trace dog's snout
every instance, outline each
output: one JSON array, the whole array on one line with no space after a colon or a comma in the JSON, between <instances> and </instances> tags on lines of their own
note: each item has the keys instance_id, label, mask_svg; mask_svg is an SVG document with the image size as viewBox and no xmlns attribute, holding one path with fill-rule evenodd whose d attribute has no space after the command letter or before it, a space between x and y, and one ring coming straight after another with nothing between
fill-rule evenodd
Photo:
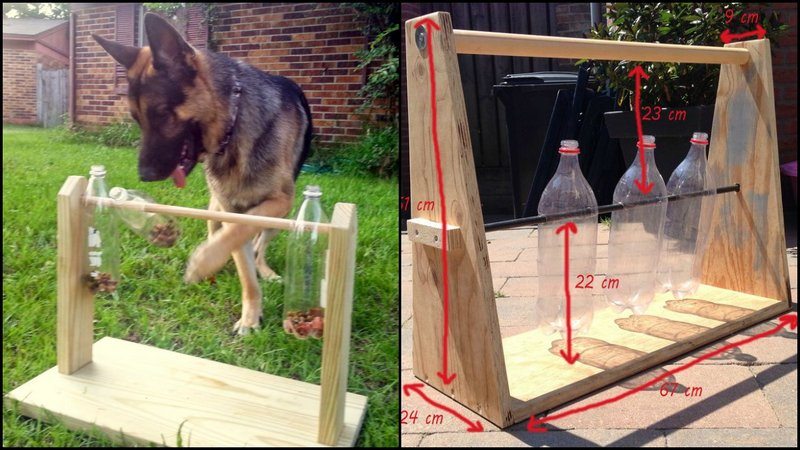
<instances>
[{"instance_id":1,"label":"dog's snout","mask_svg":"<svg viewBox=\"0 0 800 450\"><path fill-rule=\"evenodd\" d=\"M157 181L164 178L158 172L158 171L152 168L146 167L139 167L139 174L140 180L145 182L152 181Z\"/></svg>"}]
</instances>

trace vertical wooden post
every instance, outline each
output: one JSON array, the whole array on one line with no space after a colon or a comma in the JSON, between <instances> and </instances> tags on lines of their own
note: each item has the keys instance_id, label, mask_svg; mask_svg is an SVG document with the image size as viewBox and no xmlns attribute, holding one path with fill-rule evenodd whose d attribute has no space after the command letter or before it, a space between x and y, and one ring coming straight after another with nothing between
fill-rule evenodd
<instances>
[{"instance_id":1,"label":"vertical wooden post","mask_svg":"<svg viewBox=\"0 0 800 450\"><path fill-rule=\"evenodd\" d=\"M433 123L432 108L436 107L438 143L440 150L447 224L460 227L464 243L463 252L448 252L449 323L447 345L448 360L447 375L455 374L456 378L447 384L436 372L443 372L444 338L443 272L441 250L421 243L413 242L413 370L416 377L448 395L500 426L511 425L510 396L495 301L471 143L450 14L438 12L406 21L406 58L409 129L411 204L434 201L437 207L429 211L420 211L411 207L413 219L424 219L441 224L442 213L433 139ZM416 38L417 27L425 27L424 19L436 24L424 38L425 46L419 49ZM430 63L435 69L435 105L431 105ZM432 46L433 62L429 60L428 46Z\"/></svg>"},{"instance_id":2,"label":"vertical wooden post","mask_svg":"<svg viewBox=\"0 0 800 450\"><path fill-rule=\"evenodd\" d=\"M57 233L58 258L57 263L57 363L59 372L63 374L71 374L92 361L93 329L93 296L82 280L88 269L87 248L87 232L86 213L82 200L88 181L82 176L70 176L59 191L57 201L58 222Z\"/></svg>"},{"instance_id":3,"label":"vertical wooden post","mask_svg":"<svg viewBox=\"0 0 800 450\"><path fill-rule=\"evenodd\" d=\"M770 45L767 39L726 44L726 47L745 48L750 52L750 61L745 65L723 64L721 68L710 143L709 170L721 186L739 182L741 188L737 195L716 196L713 213L709 215L710 225L702 224L700 230L708 230L712 237L703 259L703 283L728 289L791 302L782 209Z\"/></svg>"},{"instance_id":4,"label":"vertical wooden post","mask_svg":"<svg viewBox=\"0 0 800 450\"><path fill-rule=\"evenodd\" d=\"M327 302L325 310L321 378L321 402L320 406L318 440L321 444L333 446L337 444L343 425L348 374L351 324L357 237L357 225L356 206L352 204L336 203L331 222L332 228L329 235L329 250L327 262L328 277L327 284Z\"/></svg>"}]
</instances>

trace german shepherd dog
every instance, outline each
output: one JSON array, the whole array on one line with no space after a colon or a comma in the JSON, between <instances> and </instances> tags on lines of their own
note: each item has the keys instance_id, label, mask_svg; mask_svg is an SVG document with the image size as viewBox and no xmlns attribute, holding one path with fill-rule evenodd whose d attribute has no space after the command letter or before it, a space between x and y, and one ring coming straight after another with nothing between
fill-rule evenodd
<instances>
[{"instance_id":1,"label":"german shepherd dog","mask_svg":"<svg viewBox=\"0 0 800 450\"><path fill-rule=\"evenodd\" d=\"M142 48L127 46L93 35L94 39L119 63L127 69L129 110L141 129L141 145L138 164L139 178L144 181L157 181L171 178L180 189L197 162L203 162L210 198L209 210L223 211L275 217L285 217L292 208L296 176L309 153L312 134L312 119L307 101L301 89L289 79L268 74L249 65L209 51L198 50L189 45L169 23L157 15L148 12L143 19L150 46ZM187 265L184 280L188 283L195 283L211 276L221 269L232 254L242 286L242 314L233 329L241 335L259 326L262 313L262 294L255 272L268 279L277 276L267 265L264 256L268 242L275 233L251 226L208 221L208 239L194 250Z\"/></svg>"}]
</instances>

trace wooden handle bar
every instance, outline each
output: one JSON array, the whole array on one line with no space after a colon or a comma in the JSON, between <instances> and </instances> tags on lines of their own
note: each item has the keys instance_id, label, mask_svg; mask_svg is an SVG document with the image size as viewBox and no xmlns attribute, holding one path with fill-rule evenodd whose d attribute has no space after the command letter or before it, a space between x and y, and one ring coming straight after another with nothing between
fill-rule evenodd
<instances>
[{"instance_id":1,"label":"wooden handle bar","mask_svg":"<svg viewBox=\"0 0 800 450\"><path fill-rule=\"evenodd\" d=\"M117 202L111 199L88 196L84 199L87 205L95 205L99 204L114 208L127 209L207 220L214 220L224 222L235 223L273 229L293 230L296 224L295 220L279 218L207 210L151 203L133 202L135 201ZM327 223L316 223L308 222L305 226L306 230L310 230L316 224L318 232L330 233L331 225Z\"/></svg>"},{"instance_id":2,"label":"wooden handle bar","mask_svg":"<svg viewBox=\"0 0 800 450\"><path fill-rule=\"evenodd\" d=\"M456 53L463 54L584 59L582 58L600 60L696 63L713 64L746 64L750 58L749 51L744 48L732 48L634 42L600 40L491 32L464 30L453 30L455 41Z\"/></svg>"}]
</instances>

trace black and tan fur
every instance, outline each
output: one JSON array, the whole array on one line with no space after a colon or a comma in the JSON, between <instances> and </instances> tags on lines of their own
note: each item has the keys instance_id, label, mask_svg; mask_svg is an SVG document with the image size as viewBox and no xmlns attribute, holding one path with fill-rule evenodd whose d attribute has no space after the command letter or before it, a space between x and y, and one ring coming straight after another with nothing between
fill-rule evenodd
<instances>
[{"instance_id":1,"label":"black and tan fur","mask_svg":"<svg viewBox=\"0 0 800 450\"><path fill-rule=\"evenodd\" d=\"M150 47L140 48L125 46L94 35L95 40L118 62L127 68L130 113L141 127L142 137L138 170L142 181L165 180L181 165L187 177L197 162L202 162L211 196L209 209L283 218L290 212L294 195L294 185L299 169L309 152L312 126L310 110L301 89L289 79L267 74L249 65L212 52L195 49L187 43L167 21L149 12L144 19ZM268 241L275 233L244 225L210 222L208 240L195 249L186 268L185 281L191 283L205 279L220 270L232 254L242 286L243 310L235 329L241 334L260 325L262 293L256 277L256 271L266 278L277 276L266 264L264 256ZM242 90L237 99L234 93L235 79Z\"/></svg>"}]
</instances>

